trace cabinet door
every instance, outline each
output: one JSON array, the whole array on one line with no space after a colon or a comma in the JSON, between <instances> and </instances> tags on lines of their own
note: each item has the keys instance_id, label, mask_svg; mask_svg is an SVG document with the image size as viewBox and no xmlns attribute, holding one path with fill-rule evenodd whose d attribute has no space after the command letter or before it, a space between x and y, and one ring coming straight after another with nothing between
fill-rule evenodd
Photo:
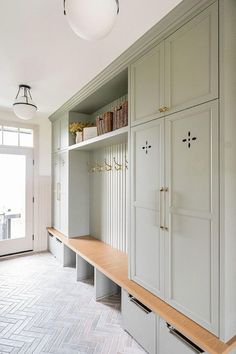
<instances>
[{"instance_id":1,"label":"cabinet door","mask_svg":"<svg viewBox=\"0 0 236 354\"><path fill-rule=\"evenodd\" d=\"M163 235L161 229L163 213L161 213L161 206L163 209L163 194L160 190L163 184L163 134L164 122L162 118L132 129L131 146L132 161L131 192L131 252L131 278L138 283L159 296L162 296L163 284L163 269L162 267L163 261L162 257L163 253Z\"/></svg>"},{"instance_id":2,"label":"cabinet door","mask_svg":"<svg viewBox=\"0 0 236 354\"><path fill-rule=\"evenodd\" d=\"M219 234L218 226L219 222L218 209L219 200L218 191L219 187L218 174L218 161L219 157L218 144L218 102L214 101L170 116L166 120L165 130L166 134L166 183L169 188L166 198L166 226L170 229L165 238L165 264L166 274L165 283L166 289L165 298L173 306L213 333L218 334L218 300L219 286L218 282L219 274L218 270Z\"/></svg>"},{"instance_id":3,"label":"cabinet door","mask_svg":"<svg viewBox=\"0 0 236 354\"><path fill-rule=\"evenodd\" d=\"M54 228L59 229L60 229L60 167L59 156L58 154L54 154L53 157L53 172L52 170L53 176L53 181L52 185L53 189L53 224Z\"/></svg>"},{"instance_id":4,"label":"cabinet door","mask_svg":"<svg viewBox=\"0 0 236 354\"><path fill-rule=\"evenodd\" d=\"M131 103L131 119L133 124L147 121L160 116L161 114L159 111L160 107L164 104L164 44L162 43L156 47L141 58L131 65L130 73L131 85L131 95L130 99Z\"/></svg>"},{"instance_id":5,"label":"cabinet door","mask_svg":"<svg viewBox=\"0 0 236 354\"><path fill-rule=\"evenodd\" d=\"M69 130L68 123L68 116L67 118L66 116L61 119L60 128L60 142L61 140L60 148L63 149L67 148L69 143L69 133L68 128Z\"/></svg>"},{"instance_id":6,"label":"cabinet door","mask_svg":"<svg viewBox=\"0 0 236 354\"><path fill-rule=\"evenodd\" d=\"M199 15L175 32L175 33L165 40L165 104L169 109L170 113L192 107L198 104L203 103L218 97L218 5L217 2Z\"/></svg>"},{"instance_id":7,"label":"cabinet door","mask_svg":"<svg viewBox=\"0 0 236 354\"><path fill-rule=\"evenodd\" d=\"M65 153L60 154L60 225L60 229L63 234L67 235L68 233L68 152L63 152Z\"/></svg>"},{"instance_id":8,"label":"cabinet door","mask_svg":"<svg viewBox=\"0 0 236 354\"><path fill-rule=\"evenodd\" d=\"M53 152L56 152L60 150L60 120L58 120L52 123L52 146Z\"/></svg>"}]
</instances>

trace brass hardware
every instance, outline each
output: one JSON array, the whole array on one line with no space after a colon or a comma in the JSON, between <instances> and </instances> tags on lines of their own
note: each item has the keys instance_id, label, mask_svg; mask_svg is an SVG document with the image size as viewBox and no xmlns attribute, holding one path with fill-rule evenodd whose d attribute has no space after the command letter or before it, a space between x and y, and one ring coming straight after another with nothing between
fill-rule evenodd
<instances>
[{"instance_id":1,"label":"brass hardware","mask_svg":"<svg viewBox=\"0 0 236 354\"><path fill-rule=\"evenodd\" d=\"M125 158L125 167L128 171L128 161L126 155Z\"/></svg>"},{"instance_id":2,"label":"brass hardware","mask_svg":"<svg viewBox=\"0 0 236 354\"><path fill-rule=\"evenodd\" d=\"M88 171L89 172L91 173L92 171L93 173L96 172L96 166L91 164L88 162L87 161Z\"/></svg>"},{"instance_id":3,"label":"brass hardware","mask_svg":"<svg viewBox=\"0 0 236 354\"><path fill-rule=\"evenodd\" d=\"M165 226L164 228L167 232L168 231L168 227Z\"/></svg>"},{"instance_id":4,"label":"brass hardware","mask_svg":"<svg viewBox=\"0 0 236 354\"><path fill-rule=\"evenodd\" d=\"M116 158L114 157L113 159L115 164L115 168L118 172L118 170L122 170L122 164L120 164L116 162Z\"/></svg>"},{"instance_id":5,"label":"brass hardware","mask_svg":"<svg viewBox=\"0 0 236 354\"><path fill-rule=\"evenodd\" d=\"M105 160L104 164L105 162L105 167L106 171L111 171L112 169L112 165L108 164L106 158Z\"/></svg>"},{"instance_id":6,"label":"brass hardware","mask_svg":"<svg viewBox=\"0 0 236 354\"><path fill-rule=\"evenodd\" d=\"M97 160L96 165L96 170L99 172L103 172L104 170L104 166L102 166Z\"/></svg>"},{"instance_id":7,"label":"brass hardware","mask_svg":"<svg viewBox=\"0 0 236 354\"><path fill-rule=\"evenodd\" d=\"M169 108L165 106L161 106L159 109L159 112L162 113L169 111Z\"/></svg>"},{"instance_id":8,"label":"brass hardware","mask_svg":"<svg viewBox=\"0 0 236 354\"><path fill-rule=\"evenodd\" d=\"M160 229L163 230L166 228L164 226L160 226Z\"/></svg>"},{"instance_id":9,"label":"brass hardware","mask_svg":"<svg viewBox=\"0 0 236 354\"><path fill-rule=\"evenodd\" d=\"M164 192L165 191L164 187L161 187L160 190L160 192Z\"/></svg>"}]
</instances>

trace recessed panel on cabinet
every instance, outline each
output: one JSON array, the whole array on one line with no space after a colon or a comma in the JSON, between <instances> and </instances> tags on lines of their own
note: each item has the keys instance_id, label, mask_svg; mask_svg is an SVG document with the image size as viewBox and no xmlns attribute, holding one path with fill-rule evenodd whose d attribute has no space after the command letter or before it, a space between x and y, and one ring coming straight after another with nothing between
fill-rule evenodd
<instances>
[{"instance_id":1,"label":"recessed panel on cabinet","mask_svg":"<svg viewBox=\"0 0 236 354\"><path fill-rule=\"evenodd\" d=\"M160 116L159 108L164 104L164 43L162 43L146 54L141 58L131 65L131 119L133 123L152 119L156 117Z\"/></svg>"},{"instance_id":2,"label":"recessed panel on cabinet","mask_svg":"<svg viewBox=\"0 0 236 354\"><path fill-rule=\"evenodd\" d=\"M67 148L69 144L69 129L68 118L69 117L65 116L61 119L60 134L60 148L63 149Z\"/></svg>"},{"instance_id":3,"label":"recessed panel on cabinet","mask_svg":"<svg viewBox=\"0 0 236 354\"><path fill-rule=\"evenodd\" d=\"M218 335L218 298L219 294L218 279L218 255L219 233L218 224L219 220L218 211L218 155L218 102L213 102L202 105L168 117L166 121L166 182L168 186L166 209L166 225L170 232L165 236L166 248L165 258L166 262L166 281L165 298L173 306L214 333Z\"/></svg>"},{"instance_id":4,"label":"recessed panel on cabinet","mask_svg":"<svg viewBox=\"0 0 236 354\"><path fill-rule=\"evenodd\" d=\"M63 152L65 153L60 154L60 167L61 165L60 172L60 181L61 179L60 186L60 201L61 205L60 212L60 229L62 233L67 235L68 233L68 152Z\"/></svg>"},{"instance_id":5,"label":"recessed panel on cabinet","mask_svg":"<svg viewBox=\"0 0 236 354\"><path fill-rule=\"evenodd\" d=\"M57 120L52 123L52 146L53 152L58 152L56 151L60 150L60 120Z\"/></svg>"},{"instance_id":6,"label":"recessed panel on cabinet","mask_svg":"<svg viewBox=\"0 0 236 354\"><path fill-rule=\"evenodd\" d=\"M163 202L163 197L160 191L163 181L162 173L163 169L163 134L164 124L163 118L132 129L132 152L132 210L131 233L132 237L131 248L131 275L134 280L156 294L161 296L163 288L163 270L161 264L163 263L161 258L163 253L163 238L161 235L161 225L163 216L160 211L161 205Z\"/></svg>"},{"instance_id":7,"label":"recessed panel on cabinet","mask_svg":"<svg viewBox=\"0 0 236 354\"><path fill-rule=\"evenodd\" d=\"M199 15L178 30L172 35L165 40L165 104L169 109L170 113L188 108L213 99L218 97L218 4L216 2Z\"/></svg>"}]
</instances>

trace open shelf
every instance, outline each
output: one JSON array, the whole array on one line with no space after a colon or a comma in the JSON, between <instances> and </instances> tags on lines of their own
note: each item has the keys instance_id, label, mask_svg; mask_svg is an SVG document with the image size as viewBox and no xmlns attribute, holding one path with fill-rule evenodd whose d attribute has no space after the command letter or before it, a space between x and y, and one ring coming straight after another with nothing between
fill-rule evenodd
<instances>
[{"instance_id":1,"label":"open shelf","mask_svg":"<svg viewBox=\"0 0 236 354\"><path fill-rule=\"evenodd\" d=\"M123 143L127 140L128 132L128 127L124 127L114 131L100 135L77 144L71 145L69 148L70 152L72 150L81 150L88 151L109 146L118 144Z\"/></svg>"}]
</instances>

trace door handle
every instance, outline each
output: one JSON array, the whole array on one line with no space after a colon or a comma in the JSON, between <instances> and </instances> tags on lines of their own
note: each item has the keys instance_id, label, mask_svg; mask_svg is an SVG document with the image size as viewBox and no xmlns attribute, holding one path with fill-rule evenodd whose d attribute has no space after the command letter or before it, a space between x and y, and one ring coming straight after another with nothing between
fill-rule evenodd
<instances>
[{"instance_id":1,"label":"door handle","mask_svg":"<svg viewBox=\"0 0 236 354\"><path fill-rule=\"evenodd\" d=\"M60 201L60 184L58 181L57 185L57 189L56 193L57 197L57 201Z\"/></svg>"},{"instance_id":2,"label":"door handle","mask_svg":"<svg viewBox=\"0 0 236 354\"><path fill-rule=\"evenodd\" d=\"M161 230L164 230L165 228L163 224L161 223L163 222L162 217L162 211L163 213L162 206L163 206L162 203L163 205L162 200L162 196L164 191L164 187L161 187L159 191L159 225Z\"/></svg>"},{"instance_id":3,"label":"door handle","mask_svg":"<svg viewBox=\"0 0 236 354\"><path fill-rule=\"evenodd\" d=\"M139 301L133 297L131 295L130 300L130 302L134 303L134 304L144 312L147 314L151 313L152 311L149 309Z\"/></svg>"},{"instance_id":4,"label":"door handle","mask_svg":"<svg viewBox=\"0 0 236 354\"><path fill-rule=\"evenodd\" d=\"M187 338L181 333L173 327L167 323L167 326L169 330L169 333L174 336L185 345L193 350L193 351L198 354L203 353L205 352L201 349Z\"/></svg>"}]
</instances>

